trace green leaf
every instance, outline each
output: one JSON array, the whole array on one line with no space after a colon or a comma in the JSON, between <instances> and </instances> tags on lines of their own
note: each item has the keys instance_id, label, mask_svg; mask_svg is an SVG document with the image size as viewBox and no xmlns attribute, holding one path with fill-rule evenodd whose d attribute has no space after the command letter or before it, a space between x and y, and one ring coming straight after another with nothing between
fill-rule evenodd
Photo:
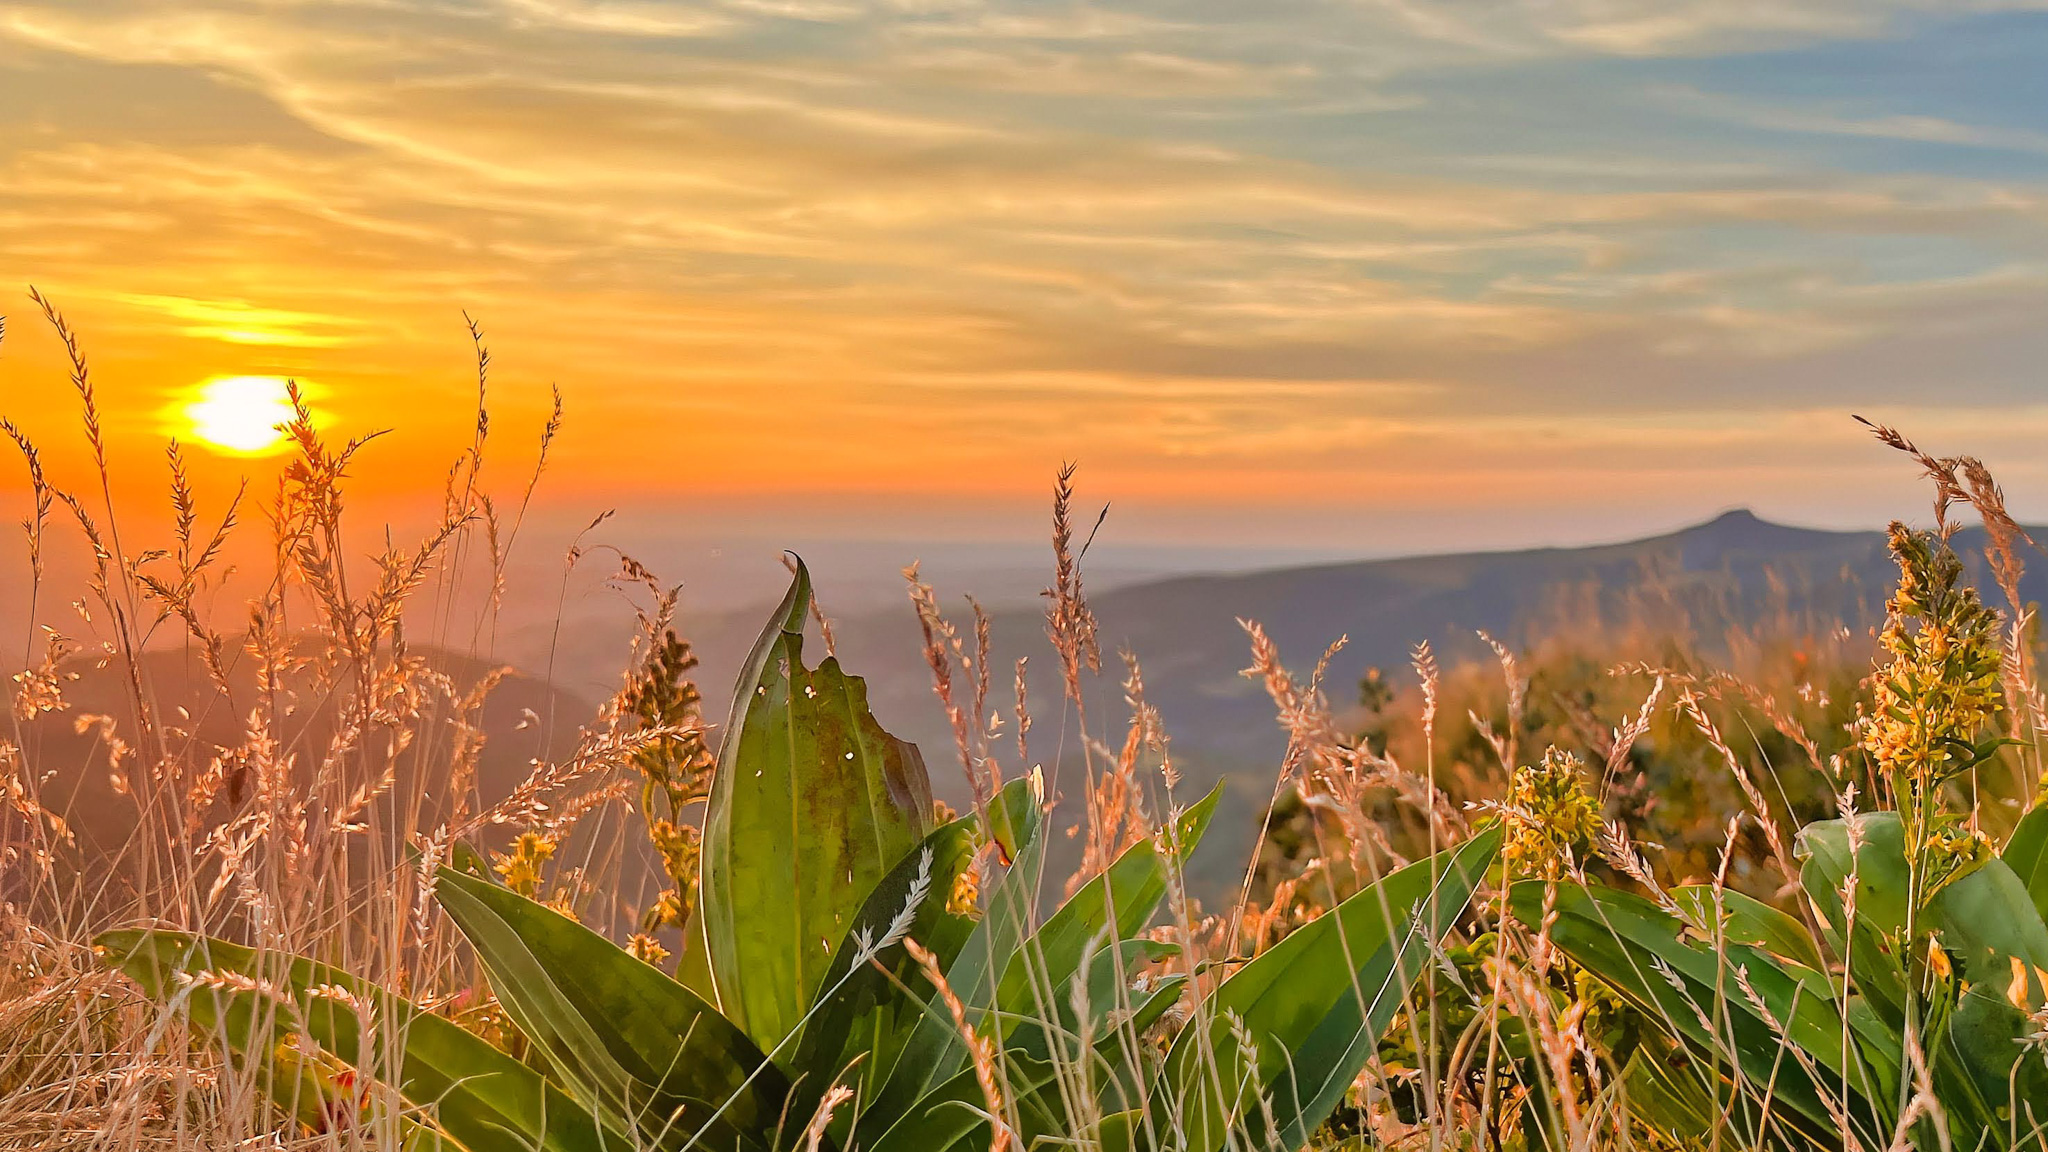
<instances>
[{"instance_id":1,"label":"green leaf","mask_svg":"<svg viewBox=\"0 0 2048 1152\"><path fill-rule=\"evenodd\" d=\"M1679 1147L1698 1147L1711 1143L1710 1134L1715 1130L1720 1109L1707 1085L1701 1079L1697 1063L1671 1038L1653 1033L1645 1043L1638 1045L1624 1067L1622 1076L1628 1113L1634 1119L1646 1123L1662 1133L1670 1144Z\"/></svg>"},{"instance_id":2,"label":"green leaf","mask_svg":"<svg viewBox=\"0 0 2048 1152\"><path fill-rule=\"evenodd\" d=\"M1904 929L1910 898L1910 877L1905 858L1903 829L1896 812L1883 811L1860 814L1852 818L1815 822L1801 829L1795 839L1795 854L1802 858L1801 882L1812 902L1823 914L1838 937L1844 932L1841 892L1852 871L1856 878L1855 900L1858 915L1884 936L1894 935ZM1859 840L1852 851L1849 819L1855 820Z\"/></svg>"},{"instance_id":3,"label":"green leaf","mask_svg":"<svg viewBox=\"0 0 2048 1152\"><path fill-rule=\"evenodd\" d=\"M1718 901L1721 930L1729 941L1762 947L1783 958L1818 973L1828 968L1817 943L1805 924L1779 909L1732 889L1720 888ZM1716 921L1717 889L1712 885L1686 885L1670 889L1672 900L1702 924L1713 925Z\"/></svg>"},{"instance_id":4,"label":"green leaf","mask_svg":"<svg viewBox=\"0 0 2048 1152\"><path fill-rule=\"evenodd\" d=\"M869 893L928 833L933 808L926 771L916 748L884 731L868 709L864 682L843 672L835 658L809 670L801 661L802 629L810 598L810 578L800 562L789 592L757 642L738 681L706 813L698 907L719 1007L764 1050L774 1050L800 1022Z\"/></svg>"},{"instance_id":5,"label":"green leaf","mask_svg":"<svg viewBox=\"0 0 2048 1152\"><path fill-rule=\"evenodd\" d=\"M1052 1037L1062 1040L1061 1053L1068 1058L1078 1055L1078 1038L1083 1035L1082 1022L1073 1001L1077 984L1084 989L1088 1011L1087 1032L1098 1048L1112 1029L1127 1027L1140 1034L1172 1001L1158 1002L1161 989L1135 989L1130 974L1139 968L1180 954L1176 945L1144 939L1121 940L1112 954L1106 935L1098 939L1099 947L1091 948L1055 998L1043 1005L1026 1008L1025 1014L998 1016L1010 1033L1005 1046L1041 1060L1052 1059L1047 1025ZM1184 977L1173 977L1161 982L1177 989L1184 983Z\"/></svg>"},{"instance_id":6,"label":"green leaf","mask_svg":"<svg viewBox=\"0 0 2048 1152\"><path fill-rule=\"evenodd\" d=\"M1944 1022L1945 1001L1933 997L1922 1004L1933 1074L1954 1131L1966 1142L1982 1131L2001 1132L2009 1119L2011 1094L2015 1074L2023 1087L2036 1081L2031 1066L2015 1070L2025 1015L2048 1000L2048 931L2027 881L2011 866L2014 861L2038 876L2044 826L2035 813L2029 813L2007 846L2006 858L1986 860L1945 884L1926 903L1921 925L1933 931L1968 987ZM1856 855L1858 930L1847 961L1856 986L1892 1031L1904 1030L1908 970L1898 949L1919 955L1925 940L1903 941L1905 896L1909 876L1901 822L1894 811L1858 816L1862 843ZM1801 881L1840 933L1840 890L1849 871L1848 828L1839 820L1810 826L1798 840L1807 857Z\"/></svg>"},{"instance_id":7,"label":"green leaf","mask_svg":"<svg viewBox=\"0 0 2048 1152\"><path fill-rule=\"evenodd\" d=\"M765 1148L790 1090L786 1080L740 1030L687 988L593 932L543 905L446 867L439 874L437 898L480 957L507 1012L524 1033L599 1112L658 1147L678 1148L694 1137L713 1148Z\"/></svg>"},{"instance_id":8,"label":"green leaf","mask_svg":"<svg viewBox=\"0 0 2048 1152\"><path fill-rule=\"evenodd\" d=\"M1057 1016L1068 1000L1069 985L1084 956L1108 930L1116 940L1127 940L1149 925L1167 889L1168 868L1180 865L1160 853L1156 837L1146 837L1120 854L1110 867L1081 886L1030 936L1007 963L996 995L996 1009L1005 1021L1001 1033L1006 1038L1023 1022ZM1194 852L1211 820L1224 789L1220 782L1206 797L1177 817L1171 835L1183 858ZM1120 971L1123 963L1111 953L1111 964Z\"/></svg>"},{"instance_id":9,"label":"green leaf","mask_svg":"<svg viewBox=\"0 0 2048 1152\"><path fill-rule=\"evenodd\" d=\"M1140 1109L1129 1109L1104 1115L1099 1124L1097 1138L1101 1152L1136 1152L1145 1147L1144 1112Z\"/></svg>"},{"instance_id":10,"label":"green leaf","mask_svg":"<svg viewBox=\"0 0 2048 1152\"><path fill-rule=\"evenodd\" d=\"M1013 954L1028 934L1043 857L1041 830L1044 800L1041 781L1035 777L1006 789L988 812L991 825L1010 862L985 896L984 913L946 971L948 983L972 1013L990 1003L995 965ZM916 1106L922 1097L967 1068L967 1051L946 1011L924 1010L872 1104L861 1115L852 1145L868 1149L886 1125Z\"/></svg>"},{"instance_id":11,"label":"green leaf","mask_svg":"<svg viewBox=\"0 0 2048 1152\"><path fill-rule=\"evenodd\" d=\"M1769 1097L1780 1120L1813 1139L1840 1138L1840 1127L1822 1100L1823 1091L1838 1095L1845 1079L1855 1096L1851 1109L1866 1143L1889 1138L1889 1094L1896 1083L1899 1043L1896 1033L1858 1031L1844 1064L1843 1011L1824 979L1796 965L1787 965L1756 946L1732 942L1688 942L1688 926L1641 896L1617 890L1525 880L1511 891L1510 904L1523 923L1541 923L1548 915L1552 942L1576 963L1593 973L1691 1050L1694 1059L1726 1077L1739 1074L1743 1090L1754 1101ZM1822 1070L1826 1087L1817 1086L1805 1070L1808 1063ZM1781 1051L1787 1039L1806 1055L1803 1062Z\"/></svg>"},{"instance_id":12,"label":"green leaf","mask_svg":"<svg viewBox=\"0 0 2048 1152\"><path fill-rule=\"evenodd\" d=\"M263 953L225 941L167 930L122 930L102 934L94 942L106 964L121 970L158 1002L182 1003L196 1031L219 1042L239 1067L249 1068L277 1105L318 1131L360 1124L366 1132L395 1131L402 1149L450 1152L597 1152L608 1144L590 1114L520 1063L454 1024L331 967L281 953ZM359 1120L353 1114L361 1094L334 1079L342 1070L384 1081L433 1122L398 1115ZM375 1051L366 1067L360 1050L365 1023L349 1005L332 995L312 996L310 989L322 986L343 990L371 1009L376 1034L404 1036L396 1070L380 1066L390 1051ZM251 977L242 988L204 980L186 983L179 977L203 973ZM311 1040L323 1055L305 1055L289 1040L295 1033Z\"/></svg>"},{"instance_id":13,"label":"green leaf","mask_svg":"<svg viewBox=\"0 0 2048 1152\"><path fill-rule=\"evenodd\" d=\"M2022 817L2009 839L2001 857L2019 878L2029 894L2038 913L2048 920L2048 805L2037 804Z\"/></svg>"},{"instance_id":14,"label":"green leaf","mask_svg":"<svg viewBox=\"0 0 2048 1152\"><path fill-rule=\"evenodd\" d=\"M1498 851L1502 833L1495 825L1457 847L1394 872L1292 934L1233 974L1208 999L1172 1046L1156 1099L1155 1124L1161 1132L1178 1132L1188 1152L1215 1152L1236 1132L1249 1132L1251 1145L1262 1147L1274 1136L1282 1146L1297 1147L1322 1123L1375 1052L1378 1040L1423 970L1436 940L1457 920ZM1274 1132L1267 1134L1260 1096L1270 1103ZM1255 1062L1239 1040L1239 1032L1258 1049Z\"/></svg>"},{"instance_id":15,"label":"green leaf","mask_svg":"<svg viewBox=\"0 0 2048 1152\"><path fill-rule=\"evenodd\" d=\"M1939 889L1928 907L1943 944L1962 977L1971 984L1993 990L2025 1014L2048 1002L2048 925L2044 925L2023 882L2002 860L1992 860Z\"/></svg>"},{"instance_id":16,"label":"green leaf","mask_svg":"<svg viewBox=\"0 0 2048 1152\"><path fill-rule=\"evenodd\" d=\"M868 1152L962 1152L990 1148L990 1128L982 1114L988 1108L972 1067L950 1077L919 1098L915 1107L899 1113L877 1113L879 1134L872 1142L856 1145ZM1013 1104L1018 1096L1027 1098L1055 1082L1053 1066L1007 1053L995 1077ZM1032 1146L1027 1132L1026 1147Z\"/></svg>"},{"instance_id":17,"label":"green leaf","mask_svg":"<svg viewBox=\"0 0 2048 1152\"><path fill-rule=\"evenodd\" d=\"M2002 1135L2001 1117L2010 1117L2013 1104L2018 1104L2022 1132L2048 1120L2048 1113L2039 1102L2048 1101L2048 1065L2021 1041L2036 1030L2028 1014L2014 1007L1996 986L1981 984L1970 987L1960 998L1948 1022L1948 1036L1961 1067L1987 1105L1988 1128Z\"/></svg>"},{"instance_id":18,"label":"green leaf","mask_svg":"<svg viewBox=\"0 0 2048 1152\"><path fill-rule=\"evenodd\" d=\"M866 954L860 937L882 942L894 920L909 904L918 886L926 891L913 910L907 934L937 955L942 967L951 963L975 927L970 919L946 911L947 899L957 879L970 864L983 841L980 819L971 813L937 828L878 883L853 921L856 929L840 942L811 1014L788 1058L777 1062L790 1069L798 1090L791 1112L805 1116L832 1084L843 1083L856 1092L853 1110L857 1112L892 1068L904 1041L923 1015L922 1001L903 995L898 982L922 997L932 990L900 941ZM995 805L1029 804L1027 780L1012 781Z\"/></svg>"},{"instance_id":19,"label":"green leaf","mask_svg":"<svg viewBox=\"0 0 2048 1152\"><path fill-rule=\"evenodd\" d=\"M490 883L499 884L501 880L484 855L466 841L454 840L448 846L449 855L447 865L459 871Z\"/></svg>"},{"instance_id":20,"label":"green leaf","mask_svg":"<svg viewBox=\"0 0 2048 1152\"><path fill-rule=\"evenodd\" d=\"M1955 1056L1983 1103L1979 1119L1995 1132L2014 1104L2048 1098L2048 1067L2039 1058L2027 1058L2019 1039L2035 1030L2028 1015L2048 1001L2048 932L2023 882L2003 860L1991 860L1938 890L1930 904L1931 917L1956 973L1966 987L1946 1025Z\"/></svg>"}]
</instances>

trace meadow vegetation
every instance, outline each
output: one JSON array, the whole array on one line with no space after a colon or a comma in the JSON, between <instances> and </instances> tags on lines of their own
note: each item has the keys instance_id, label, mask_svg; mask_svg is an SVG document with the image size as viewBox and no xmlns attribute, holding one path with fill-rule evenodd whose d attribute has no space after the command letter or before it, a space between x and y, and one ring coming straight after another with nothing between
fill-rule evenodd
<instances>
[{"instance_id":1,"label":"meadow vegetation","mask_svg":"<svg viewBox=\"0 0 2048 1152\"><path fill-rule=\"evenodd\" d=\"M420 540L360 558L344 513L351 469L375 466L372 442L327 443L302 404L276 491L202 510L172 444L163 522L116 515L90 369L58 312L44 308L66 345L95 474L74 488L46 474L28 436L0 421L26 465L30 648L20 655L0 756L0 1149L933 1150L2048 1148L2048 851L2034 609L2017 592L2030 541L1981 463L1926 454L1892 429L1875 429L1934 485L1932 527L1889 531L1899 577L1881 628L1767 617L1708 646L1670 622L1559 628L1489 664L1440 668L1429 650L1354 689L1289 665L1255 622L1245 622L1250 663L1288 737L1256 845L1233 897L1204 905L1181 880L1208 827L1235 814L1183 786L1136 652L1105 654L1085 593L1071 468L1054 481L1045 656L1062 670L1063 699L1028 700L1022 670L991 668L985 616L949 619L913 567L907 586L967 799L957 812L936 800L925 758L871 715L857 669L842 669L802 563L744 667L700 669L670 586L628 558L614 577L642 606L614 695L508 790L481 785L482 711L502 674L460 675L443 654L485 633L561 408L502 505L486 483L485 356L475 443L446 476L437 524ZM85 845L42 748L53 721L85 736L131 831L120 848ZM204 670L207 690L188 701L152 678L148 652L179 645ZM1064 796L1079 811L1080 869L1046 875L1053 804ZM82 539L91 559L84 587L44 587L54 534ZM67 695L87 665L112 670L126 707L87 714ZM1987 597L1950 544L1964 513L1987 528ZM222 559L239 533L260 536L268 568L229 584ZM645 900L625 895L626 837L663 880ZM734 679L732 716L707 722L698 677ZM1089 715L1087 681L1121 679L1124 714ZM229 711L236 738L204 739L195 707Z\"/></svg>"}]
</instances>

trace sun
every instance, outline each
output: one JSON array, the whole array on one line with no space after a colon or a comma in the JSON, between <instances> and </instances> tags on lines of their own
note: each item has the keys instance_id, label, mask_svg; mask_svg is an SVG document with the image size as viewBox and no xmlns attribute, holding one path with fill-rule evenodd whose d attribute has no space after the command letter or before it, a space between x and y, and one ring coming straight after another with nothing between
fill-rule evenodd
<instances>
[{"instance_id":1,"label":"sun","mask_svg":"<svg viewBox=\"0 0 2048 1152\"><path fill-rule=\"evenodd\" d=\"M182 410L193 435L215 449L229 454L260 455L277 447L286 435L280 426L295 419L285 379L269 376L212 377L196 387L196 399Z\"/></svg>"}]
</instances>

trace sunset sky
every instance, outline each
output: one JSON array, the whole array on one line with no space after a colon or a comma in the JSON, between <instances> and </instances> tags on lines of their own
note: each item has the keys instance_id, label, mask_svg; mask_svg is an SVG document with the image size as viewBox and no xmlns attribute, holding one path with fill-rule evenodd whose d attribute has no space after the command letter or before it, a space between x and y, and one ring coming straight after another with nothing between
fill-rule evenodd
<instances>
[{"instance_id":1,"label":"sunset sky","mask_svg":"<svg viewBox=\"0 0 2048 1152\"><path fill-rule=\"evenodd\" d=\"M85 466L58 346L25 295L33 283L65 310L90 354L126 492L161 490L163 438L195 436L189 411L213 377L298 377L336 435L398 428L365 459L364 500L402 500L440 477L474 421L467 309L492 347L492 466L515 487L559 383L568 408L545 499L570 520L610 506L664 532L759 536L1030 538L1058 463L1079 459L1090 495L1115 501L1126 540L1375 553L1621 537L1743 505L1801 523L1863 526L1922 506L1915 479L1848 420L1851 411L1896 421L1936 450L1985 456L2028 514L2048 514L2048 202L2048 13L2020 4L1762 0L1219 0L1028 3L967 0L162 0L0 1L0 405L73 480ZM275 459L207 453L210 484ZM18 499L26 481L13 458L0 459L0 500Z\"/></svg>"}]
</instances>

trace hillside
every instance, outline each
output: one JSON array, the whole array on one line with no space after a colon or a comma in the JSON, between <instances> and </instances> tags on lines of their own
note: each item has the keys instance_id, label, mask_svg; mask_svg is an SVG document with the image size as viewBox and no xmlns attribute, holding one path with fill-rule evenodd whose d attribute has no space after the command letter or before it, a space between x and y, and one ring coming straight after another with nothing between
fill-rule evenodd
<instances>
[{"instance_id":1,"label":"hillside","mask_svg":"<svg viewBox=\"0 0 2048 1152\"><path fill-rule=\"evenodd\" d=\"M1237 866L1286 744L1262 687L1238 674L1249 658L1241 617L1262 623L1289 665L1304 676L1328 645L1343 635L1348 643L1329 664L1329 695L1340 709L1351 701L1359 678L1373 666L1406 683L1412 646L1427 639L1445 663L1488 655L1475 629L1518 647L1556 632L1567 619L1575 629L1642 625L1689 628L1710 654L1730 628L1866 629L1880 619L1894 575L1881 532L1816 530L1766 522L1743 510L1668 534L1604 546L1473 553L1309 566L1233 575L1186 576L1118 588L1091 599L1100 623L1105 672L1089 697L1089 722L1098 736L1117 743L1126 718L1117 650L1126 646L1143 661L1147 700L1159 709L1190 794L1227 779L1241 817L1218 822L1205 871ZM964 789L952 738L934 698L913 611L903 607L835 621L839 656L868 681L875 708L886 724L922 745L940 793L958 802ZM1030 657L1034 761L1074 760L1079 747L1070 734L1063 744L1057 666L1036 608L995 612L991 631L998 706L1013 696L1009 672L1020 655ZM729 691L721 676L741 659L761 621L758 611L692 622L688 628L703 658L711 716L722 716ZM961 589L940 588L941 605L963 626L969 619ZM2048 579L2037 569L2022 585L2028 599L2048 599ZM1982 548L1981 530L1959 533L1956 546L1974 559ZM1013 744L1003 762L1016 769Z\"/></svg>"},{"instance_id":2,"label":"hillside","mask_svg":"<svg viewBox=\"0 0 2048 1152\"><path fill-rule=\"evenodd\" d=\"M1119 649L1129 648L1143 663L1147 700L1158 708L1185 779L1184 800L1227 780L1234 800L1212 834L1201 872L1216 877L1238 868L1286 745L1262 687L1238 673L1249 661L1242 618L1261 622L1290 666L1303 675L1338 636L1349 638L1328 668L1328 695L1340 710L1352 702L1359 678L1373 666L1406 683L1411 649L1427 639L1445 664L1489 656L1475 629L1520 647L1570 628L1687 627L1710 654L1729 629L1867 627L1880 618L1893 575L1881 532L1824 531L1774 524L1740 510L1670 534L1618 544L1325 564L1224 575L1192 575L1124 585L1090 598L1099 621L1105 671L1089 690L1087 719L1098 738L1117 744L1126 720ZM493 797L525 773L530 756L565 752L570 729L590 714L591 685L616 683L627 623L615 616L604 628L580 627L573 658L558 659L553 676L513 675L493 694L481 720L489 739L480 768L484 794ZM938 794L959 805L967 793L954 742L934 694L908 599L896 608L856 613L834 620L839 656L849 670L867 679L874 708L886 726L921 745ZM1029 656L1033 762L1043 763L1065 807L1058 826L1073 823L1073 789L1058 787L1058 773L1077 765L1079 752L1040 607L1012 601L992 614L993 708L1009 712L1016 659ZM30 746L72 811L90 813L80 832L105 847L127 835L103 773L74 771L92 746L66 715L31 724ZM723 726L732 677L769 610L766 605L681 621L700 655L707 716ZM216 700L182 653L152 652L148 672L163 708L187 706L202 741L231 744L239 717ZM80 712L122 712L122 686L112 670L78 660L71 695ZM461 686L475 682L485 663L434 651L430 660ZM963 588L939 588L940 602L964 632L972 629ZM528 711L558 719L546 748L520 717ZM2031 599L2048 599L2048 577L2030 572L2022 591ZM1020 770L1008 727L997 754L1007 773ZM1956 541L1967 555L1981 551L1981 532L1970 531ZM815 636L806 657L823 655Z\"/></svg>"}]
</instances>

